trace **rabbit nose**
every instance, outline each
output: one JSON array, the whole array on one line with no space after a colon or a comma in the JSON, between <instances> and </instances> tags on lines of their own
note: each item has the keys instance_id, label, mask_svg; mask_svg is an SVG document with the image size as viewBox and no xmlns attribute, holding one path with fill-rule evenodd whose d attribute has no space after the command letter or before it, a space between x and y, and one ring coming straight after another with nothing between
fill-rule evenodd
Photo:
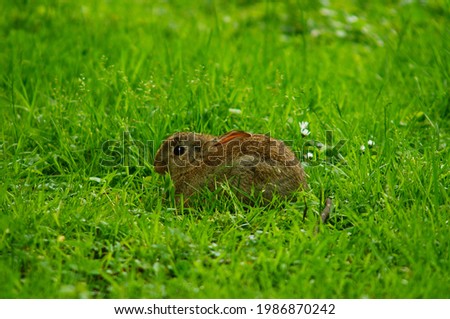
<instances>
[{"instance_id":1,"label":"rabbit nose","mask_svg":"<svg viewBox=\"0 0 450 319\"><path fill-rule=\"evenodd\" d=\"M168 169L167 165L166 165L162 162L155 161L154 165L155 169L156 172L160 174L164 174Z\"/></svg>"}]
</instances>

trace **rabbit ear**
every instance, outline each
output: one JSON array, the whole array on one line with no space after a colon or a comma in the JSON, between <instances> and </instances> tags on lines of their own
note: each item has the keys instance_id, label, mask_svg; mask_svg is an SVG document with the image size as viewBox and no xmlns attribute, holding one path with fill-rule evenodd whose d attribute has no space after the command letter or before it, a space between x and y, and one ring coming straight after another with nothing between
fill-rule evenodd
<instances>
[{"instance_id":1,"label":"rabbit ear","mask_svg":"<svg viewBox=\"0 0 450 319\"><path fill-rule=\"evenodd\" d=\"M217 145L222 144L222 145L227 143L234 139L238 138L249 137L252 135L248 133L243 131L232 131L230 132L225 134L221 136L215 145Z\"/></svg>"}]
</instances>

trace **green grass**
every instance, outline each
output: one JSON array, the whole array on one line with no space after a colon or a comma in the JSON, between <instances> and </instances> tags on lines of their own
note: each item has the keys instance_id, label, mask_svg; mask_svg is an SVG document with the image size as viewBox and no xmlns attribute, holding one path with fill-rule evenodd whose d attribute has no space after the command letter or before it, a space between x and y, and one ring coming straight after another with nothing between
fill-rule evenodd
<instances>
[{"instance_id":1,"label":"green grass","mask_svg":"<svg viewBox=\"0 0 450 319\"><path fill-rule=\"evenodd\" d=\"M449 1L346 1L328 5L315 1L256 2L250 1L198 1L195 5L185 1L1 1L0 7L0 106L1 125L0 208L0 298L449 298L450 178ZM230 129L241 129L289 140L300 157L303 143L298 122L309 121L312 139L325 142L331 130L334 145L342 139L341 160L314 149L315 159L305 164L311 188L296 204L277 200L269 207L247 207L232 199L225 200L210 192L187 211L173 205L170 179L154 173L151 163L161 139L180 129L221 135ZM333 197L334 208L329 224L316 228L325 197ZM108 166L109 155L126 155L122 165ZM303 220L304 198L308 205L307 218ZM370 139L376 142L371 150L366 143ZM240 115L228 110L232 108L241 110Z\"/></svg>"}]
</instances>

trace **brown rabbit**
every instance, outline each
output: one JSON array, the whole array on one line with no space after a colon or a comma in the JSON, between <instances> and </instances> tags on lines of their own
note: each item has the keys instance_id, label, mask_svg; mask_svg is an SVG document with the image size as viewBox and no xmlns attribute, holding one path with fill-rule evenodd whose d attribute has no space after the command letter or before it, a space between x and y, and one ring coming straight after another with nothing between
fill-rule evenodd
<instances>
[{"instance_id":1,"label":"brown rabbit","mask_svg":"<svg viewBox=\"0 0 450 319\"><path fill-rule=\"evenodd\" d=\"M282 196L288 196L299 189L307 189L306 175L300 163L293 153L283 142L262 134L252 134L241 131L232 131L219 137L189 132L182 132L176 133L167 138L157 152L154 164L156 172L162 174L169 172L174 184L176 194L183 194L185 200L205 186L212 190L216 188L217 183L228 182L236 191L236 195L243 200L249 199L252 192L260 193L264 199L271 200L275 192Z\"/></svg>"}]
</instances>

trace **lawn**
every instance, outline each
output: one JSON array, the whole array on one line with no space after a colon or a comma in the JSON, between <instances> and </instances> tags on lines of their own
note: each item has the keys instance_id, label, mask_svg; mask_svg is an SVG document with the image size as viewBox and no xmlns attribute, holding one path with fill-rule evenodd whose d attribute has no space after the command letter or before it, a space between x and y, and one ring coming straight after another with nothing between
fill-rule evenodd
<instances>
[{"instance_id":1,"label":"lawn","mask_svg":"<svg viewBox=\"0 0 450 319\"><path fill-rule=\"evenodd\" d=\"M450 5L448 1L247 1L167 1L9 0L0 2L0 182L0 298L450 298L449 250L450 186ZM311 190L297 193L297 202L276 198L269 206L255 205L250 207L233 198L206 191L188 209L174 204L172 180L153 171L153 158L162 140L175 131L192 131L219 135L234 129L267 134L287 142L303 162ZM319 215L328 196L334 201L330 220L322 226ZM300 122L308 122L310 134L302 137Z\"/></svg>"}]
</instances>

